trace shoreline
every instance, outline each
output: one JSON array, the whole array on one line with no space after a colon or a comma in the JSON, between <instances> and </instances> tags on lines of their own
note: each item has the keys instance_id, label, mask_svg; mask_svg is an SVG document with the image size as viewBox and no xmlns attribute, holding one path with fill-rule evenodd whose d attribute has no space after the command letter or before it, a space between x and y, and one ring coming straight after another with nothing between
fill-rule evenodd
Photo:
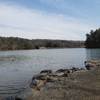
<instances>
[{"instance_id":1,"label":"shoreline","mask_svg":"<svg viewBox=\"0 0 100 100\"><path fill-rule=\"evenodd\" d=\"M51 75L49 75L51 76L46 78L48 78L46 82L45 84L45 82L40 84L40 89L36 88L37 86L34 88L36 89L32 88L32 90L33 94L31 96L27 97L27 100L65 100L67 97L67 100L100 100L100 80L98 79L100 76L100 61L94 60L92 60L87 62L90 62L96 65L96 68L94 68L90 70L75 68L73 68L73 71L74 72L69 72L69 71L68 69L64 70L58 69L59 70L53 73L56 73L56 76L55 74ZM40 74L44 74L41 72L45 72L46 70L42 71L41 70ZM57 76L57 74L56 72L60 73L61 74ZM72 69L70 69L70 71L72 71ZM45 80L44 78L43 81Z\"/></svg>"},{"instance_id":2,"label":"shoreline","mask_svg":"<svg viewBox=\"0 0 100 100\"><path fill-rule=\"evenodd\" d=\"M25 90L25 93L16 97L9 97L4 99L0 98L0 100L33 100L65 100L67 97L67 100L100 100L100 81L99 79L100 75L100 61L94 60L90 60L92 61L87 61L96 65L96 68L90 69L92 70L88 70L81 68L76 68L74 67L70 69L58 69L57 71L47 70L43 70L38 74L35 76L33 76L32 80L29 86L28 90Z\"/></svg>"}]
</instances>

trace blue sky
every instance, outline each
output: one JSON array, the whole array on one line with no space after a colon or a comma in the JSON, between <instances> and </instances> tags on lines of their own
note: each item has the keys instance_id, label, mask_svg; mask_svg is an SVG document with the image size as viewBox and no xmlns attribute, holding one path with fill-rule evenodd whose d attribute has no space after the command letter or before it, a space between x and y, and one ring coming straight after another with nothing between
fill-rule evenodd
<instances>
[{"instance_id":1,"label":"blue sky","mask_svg":"<svg viewBox=\"0 0 100 100\"><path fill-rule=\"evenodd\" d=\"M100 0L0 0L0 36L11 36L27 38L32 39L40 38L42 39L46 38L47 39L56 39L75 40L85 40L85 34L89 32L92 28L93 29L99 28L100 24L99 20L100 16L99 9L100 11Z\"/></svg>"}]
</instances>

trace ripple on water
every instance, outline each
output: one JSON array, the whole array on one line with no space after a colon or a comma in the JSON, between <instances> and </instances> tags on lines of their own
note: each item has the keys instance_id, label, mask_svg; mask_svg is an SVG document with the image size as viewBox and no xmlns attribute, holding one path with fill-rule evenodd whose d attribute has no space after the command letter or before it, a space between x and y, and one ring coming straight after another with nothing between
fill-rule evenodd
<instances>
[{"instance_id":1,"label":"ripple on water","mask_svg":"<svg viewBox=\"0 0 100 100\"><path fill-rule=\"evenodd\" d=\"M5 96L3 97L10 96L15 96L23 94L25 91L25 90L29 88L29 83L20 82L16 81L18 82L14 82L10 84L0 84L0 96ZM23 83L24 83L24 84L23 85Z\"/></svg>"}]
</instances>

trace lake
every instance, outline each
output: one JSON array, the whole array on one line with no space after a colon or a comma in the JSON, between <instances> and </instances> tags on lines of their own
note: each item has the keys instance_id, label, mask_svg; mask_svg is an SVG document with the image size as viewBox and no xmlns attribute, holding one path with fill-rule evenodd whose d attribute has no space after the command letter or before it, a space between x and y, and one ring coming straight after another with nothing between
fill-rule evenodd
<instances>
[{"instance_id":1,"label":"lake","mask_svg":"<svg viewBox=\"0 0 100 100\"><path fill-rule=\"evenodd\" d=\"M27 86L29 86L29 82L30 82L33 75L40 72L41 70L45 69L49 69L56 70L60 68L64 68L79 67L84 67L84 61L92 59L100 59L100 49L94 49L76 48L65 49L67 48L63 49L47 49L33 50L29 50L11 51L0 51L0 95L5 95L3 96L10 95L16 95L24 91Z\"/></svg>"}]
</instances>

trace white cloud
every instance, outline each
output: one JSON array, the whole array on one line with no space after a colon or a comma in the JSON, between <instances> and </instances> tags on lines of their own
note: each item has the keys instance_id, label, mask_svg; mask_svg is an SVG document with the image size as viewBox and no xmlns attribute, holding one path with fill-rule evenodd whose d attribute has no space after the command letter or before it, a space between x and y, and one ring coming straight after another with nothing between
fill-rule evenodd
<instances>
[{"instance_id":1,"label":"white cloud","mask_svg":"<svg viewBox=\"0 0 100 100\"><path fill-rule=\"evenodd\" d=\"M80 20L68 17L62 15L50 14L46 14L37 10L32 10L20 7L8 5L1 4L3 5L0 5L0 36L14 36L27 38L31 39L38 38L59 39L77 40L76 39L78 40L86 38L85 37L85 33L87 32L94 27Z\"/></svg>"}]
</instances>

